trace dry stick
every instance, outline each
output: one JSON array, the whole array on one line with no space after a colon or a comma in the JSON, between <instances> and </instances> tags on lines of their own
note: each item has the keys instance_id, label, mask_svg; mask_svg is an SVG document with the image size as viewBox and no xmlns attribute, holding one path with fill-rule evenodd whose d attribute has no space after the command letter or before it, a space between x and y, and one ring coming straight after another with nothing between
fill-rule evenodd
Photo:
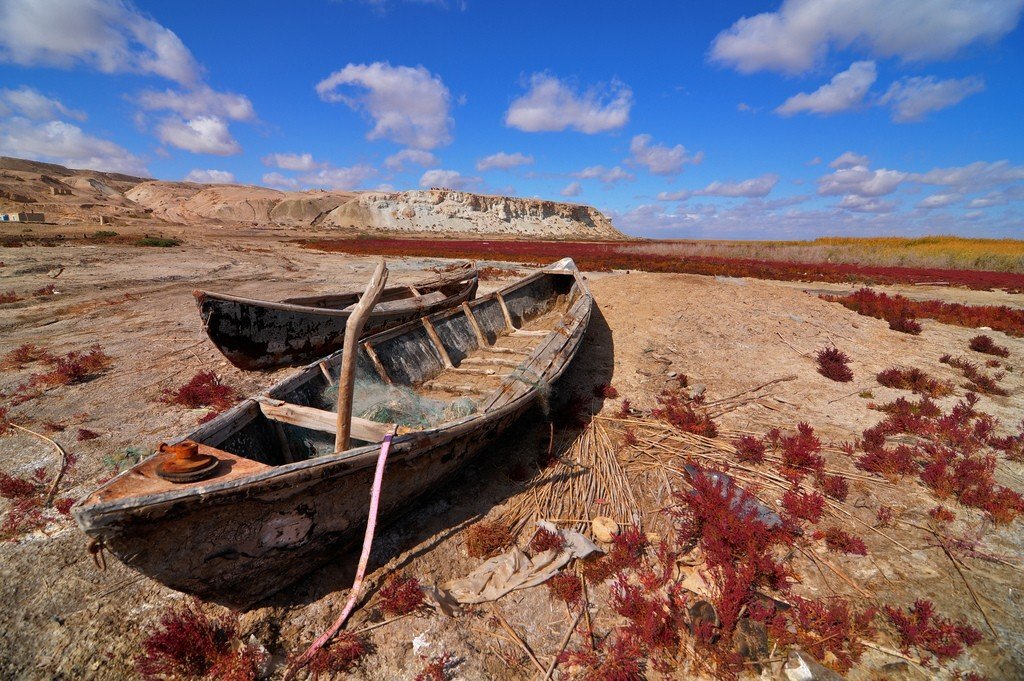
<instances>
[{"instance_id":1,"label":"dry stick","mask_svg":"<svg viewBox=\"0 0 1024 681\"><path fill-rule=\"evenodd\" d=\"M781 378L774 379L758 386L739 392L734 395L711 402L704 405L707 407L715 406L727 401L749 393L756 392L764 388L777 383L795 380L799 377L795 375L789 375Z\"/></svg>"},{"instance_id":2,"label":"dry stick","mask_svg":"<svg viewBox=\"0 0 1024 681\"><path fill-rule=\"evenodd\" d=\"M495 612L495 615L502 626L512 637L517 644L528 656L533 663L542 674L546 673L546 669L541 664L532 651L515 631L508 623L500 613Z\"/></svg>"},{"instance_id":3,"label":"dry stick","mask_svg":"<svg viewBox=\"0 0 1024 681\"><path fill-rule=\"evenodd\" d=\"M341 614L329 630L316 640L286 671L284 679L290 681L296 672L307 664L312 659L313 655L337 634L353 610L359 597L366 568L368 563L374 535L384 470L393 435L386 435L379 454L371 491L367 526L362 550L350 596Z\"/></svg>"},{"instance_id":4,"label":"dry stick","mask_svg":"<svg viewBox=\"0 0 1024 681\"><path fill-rule=\"evenodd\" d=\"M819 561L837 575L847 584L866 598L873 598L872 594L862 589L846 575L827 561L807 551L801 547L797 547L804 555L813 561Z\"/></svg>"},{"instance_id":5,"label":"dry stick","mask_svg":"<svg viewBox=\"0 0 1024 681\"><path fill-rule=\"evenodd\" d=\"M919 660L910 657L892 649L874 643L863 639L859 641L864 646L889 655L900 658L909 662L919 671L925 675L925 677L930 679L934 677L928 670L923 667Z\"/></svg>"},{"instance_id":6,"label":"dry stick","mask_svg":"<svg viewBox=\"0 0 1024 681\"><path fill-rule=\"evenodd\" d=\"M582 610L576 617L566 632L542 680L543 681L550 679L558 662L558 658L565 649L575 630L583 614Z\"/></svg>"},{"instance_id":7,"label":"dry stick","mask_svg":"<svg viewBox=\"0 0 1024 681\"><path fill-rule=\"evenodd\" d=\"M55 447L61 456L61 464L58 472L49 489L44 502L44 506L50 506L56 493L58 486L62 479L68 466L69 460L69 456L66 450L59 444L51 438L19 425L10 422L10 426L28 433L49 443Z\"/></svg>"},{"instance_id":8,"label":"dry stick","mask_svg":"<svg viewBox=\"0 0 1024 681\"><path fill-rule=\"evenodd\" d=\"M341 369L338 381L337 418L336 440L334 450L338 452L348 449L351 424L351 415L355 376L355 363L358 341L367 320L387 281L388 271L385 262L381 260L357 305L346 322Z\"/></svg>"},{"instance_id":9,"label":"dry stick","mask_svg":"<svg viewBox=\"0 0 1024 681\"><path fill-rule=\"evenodd\" d=\"M943 552L945 553L964 582L976 606L982 615L988 627L993 635L998 638L998 635L990 621L985 610L982 606L977 595L955 558L946 546L942 545Z\"/></svg>"},{"instance_id":10,"label":"dry stick","mask_svg":"<svg viewBox=\"0 0 1024 681\"><path fill-rule=\"evenodd\" d=\"M402 619L412 616L414 612L404 614L370 625L361 628L354 631L353 633L357 634L367 632L387 625Z\"/></svg>"}]
</instances>

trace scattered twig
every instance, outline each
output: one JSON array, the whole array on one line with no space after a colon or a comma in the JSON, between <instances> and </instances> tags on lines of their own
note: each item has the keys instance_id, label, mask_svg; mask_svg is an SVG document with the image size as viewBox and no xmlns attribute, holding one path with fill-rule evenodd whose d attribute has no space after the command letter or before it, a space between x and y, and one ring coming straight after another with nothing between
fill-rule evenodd
<instances>
[{"instance_id":1,"label":"scattered twig","mask_svg":"<svg viewBox=\"0 0 1024 681\"><path fill-rule=\"evenodd\" d=\"M58 443L52 439L46 436L24 427L17 424L11 423L10 425L15 428L21 430L45 441L54 446L57 450L61 457L61 465L47 493L44 503L45 506L51 506L59 484L66 472L69 462L69 456L66 450Z\"/></svg>"},{"instance_id":2,"label":"scattered twig","mask_svg":"<svg viewBox=\"0 0 1024 681\"><path fill-rule=\"evenodd\" d=\"M582 609L568 628L546 672L543 677L542 681L546 681L550 679L558 662L558 658L565 649L575 630L583 614Z\"/></svg>"}]
</instances>

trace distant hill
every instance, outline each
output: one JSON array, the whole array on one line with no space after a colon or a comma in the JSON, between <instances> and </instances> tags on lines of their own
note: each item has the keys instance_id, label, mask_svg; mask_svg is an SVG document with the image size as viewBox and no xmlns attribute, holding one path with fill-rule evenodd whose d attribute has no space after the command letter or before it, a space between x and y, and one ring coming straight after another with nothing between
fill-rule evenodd
<instances>
[{"instance_id":1,"label":"distant hill","mask_svg":"<svg viewBox=\"0 0 1024 681\"><path fill-rule=\"evenodd\" d=\"M303 191L286 192L259 186L162 181L120 174L67 168L59 165L0 156L0 212L30 211L47 213L47 221L65 224L98 223L102 215L112 224L142 221L167 224L230 224L259 226L314 227L351 233L419 235L488 236L503 238L591 239L626 239L600 211L586 205L512 197L486 195L441 188L401 192Z\"/></svg>"}]
</instances>

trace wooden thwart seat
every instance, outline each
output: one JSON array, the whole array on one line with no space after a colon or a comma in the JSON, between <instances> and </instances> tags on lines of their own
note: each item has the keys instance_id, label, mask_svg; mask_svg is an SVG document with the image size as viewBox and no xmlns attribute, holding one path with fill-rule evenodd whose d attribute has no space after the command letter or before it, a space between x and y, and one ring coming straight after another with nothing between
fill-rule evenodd
<instances>
[{"instance_id":1,"label":"wooden thwart seat","mask_svg":"<svg viewBox=\"0 0 1024 681\"><path fill-rule=\"evenodd\" d=\"M283 423L333 434L337 432L337 415L333 412L290 403L263 396L256 398L264 416L274 422ZM352 416L351 437L367 442L379 442L395 430L395 424L380 423L371 420ZM414 431L414 429L398 425L398 435Z\"/></svg>"}]
</instances>

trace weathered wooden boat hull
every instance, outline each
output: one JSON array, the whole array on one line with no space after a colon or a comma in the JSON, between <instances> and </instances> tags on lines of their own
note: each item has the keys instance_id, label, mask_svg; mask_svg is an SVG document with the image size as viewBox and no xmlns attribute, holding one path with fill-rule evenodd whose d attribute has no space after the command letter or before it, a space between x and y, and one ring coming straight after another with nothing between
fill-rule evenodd
<instances>
[{"instance_id":1,"label":"weathered wooden boat hull","mask_svg":"<svg viewBox=\"0 0 1024 681\"><path fill-rule=\"evenodd\" d=\"M203 325L210 339L231 363L244 370L263 370L308 363L340 349L349 312L343 308L357 299L357 293L288 299L276 303L196 290L195 295ZM438 280L417 285L418 296L408 286L387 288L363 329L367 336L469 300L475 296L478 283L475 269L468 268Z\"/></svg>"},{"instance_id":2,"label":"weathered wooden boat hull","mask_svg":"<svg viewBox=\"0 0 1024 681\"><path fill-rule=\"evenodd\" d=\"M130 567L177 590L234 607L243 607L267 597L327 561L339 548L360 538L365 524L370 485L379 445L368 443L345 452L278 465L267 465L276 446L275 424L267 420L258 401L248 400L189 435L189 439L215 447L228 471L210 481L173 486L153 480L154 456L118 477L77 505L72 512L83 530ZM429 429L399 434L393 442L383 486L380 515L385 522L408 512L412 501L431 490L491 444L538 399L541 384L556 381L576 354L588 325L592 301L585 282L572 268L574 294L561 321L520 364L521 376L511 376L481 404L481 411ZM266 399L283 398L308 405L327 380L318 362L270 389ZM422 327L417 321L369 338L361 346L360 371L371 371L366 346L405 343ZM452 332L464 310L439 312L431 318L453 354L457 350ZM512 293L500 305L511 309L511 318L521 322L529 313L530 298ZM485 336L497 299L486 297L472 303ZM397 377L404 360L383 352L379 358ZM138 486L143 493L123 499L109 492L119 487ZM340 352L321 363L336 370ZM333 442L333 435L323 433L324 440ZM443 358L438 354L420 365ZM248 459L231 453L245 451Z\"/></svg>"}]
</instances>

